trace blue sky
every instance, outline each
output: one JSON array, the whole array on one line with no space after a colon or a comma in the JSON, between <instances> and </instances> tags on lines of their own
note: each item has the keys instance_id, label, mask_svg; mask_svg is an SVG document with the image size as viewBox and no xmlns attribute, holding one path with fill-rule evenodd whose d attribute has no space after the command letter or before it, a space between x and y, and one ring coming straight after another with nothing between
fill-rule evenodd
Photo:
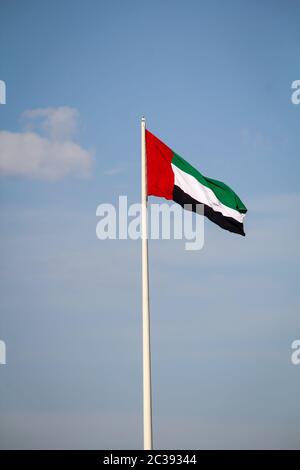
<instances>
[{"instance_id":1,"label":"blue sky","mask_svg":"<svg viewBox=\"0 0 300 470\"><path fill-rule=\"evenodd\" d=\"M0 151L9 148L12 156L8 163L1 158L0 177L1 302L0 337L7 345L7 365L0 367L0 447L7 448L142 448L140 242L129 241L99 241L96 237L96 207L103 202L115 202L122 193L135 203L140 195L140 116L145 114L148 128L207 176L225 181L236 190L249 209L246 220L246 239L226 232L206 221L204 247L200 252L185 252L183 241L151 241L150 246L150 273L153 367L154 443L156 448L300 448L299 423L300 366L291 365L291 343L300 336L299 305L299 189L300 107L291 103L291 83L300 78L299 33L300 6L298 1L139 1L28 1L1 0L0 79L7 83L7 104L0 106ZM35 170L31 149L34 145L45 158L44 170ZM69 159L65 135L72 144L73 161Z\"/></svg>"}]
</instances>

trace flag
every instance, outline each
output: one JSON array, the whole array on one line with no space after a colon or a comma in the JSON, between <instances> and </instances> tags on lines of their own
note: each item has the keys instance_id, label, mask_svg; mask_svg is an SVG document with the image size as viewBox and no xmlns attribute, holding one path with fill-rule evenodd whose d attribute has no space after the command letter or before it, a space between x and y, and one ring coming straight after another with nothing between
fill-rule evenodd
<instances>
[{"instance_id":1,"label":"flag","mask_svg":"<svg viewBox=\"0 0 300 470\"><path fill-rule=\"evenodd\" d=\"M146 129L146 150L147 172L147 194L162 197L180 204L182 206L189 204L191 209L196 212L197 204L203 204L204 208L204 215L209 219L224 229L245 236L243 221L247 209L241 200L233 190L224 183L204 176L191 165L150 132Z\"/></svg>"}]
</instances>

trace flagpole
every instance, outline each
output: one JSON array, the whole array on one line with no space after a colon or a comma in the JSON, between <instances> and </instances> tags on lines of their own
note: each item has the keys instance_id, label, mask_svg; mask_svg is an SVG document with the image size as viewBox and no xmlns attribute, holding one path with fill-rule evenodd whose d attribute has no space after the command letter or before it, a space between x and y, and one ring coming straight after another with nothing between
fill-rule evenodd
<instances>
[{"instance_id":1,"label":"flagpole","mask_svg":"<svg viewBox=\"0 0 300 470\"><path fill-rule=\"evenodd\" d=\"M149 300L149 281L148 258L148 241L147 192L146 141L145 137L146 131L146 124L144 116L141 120L141 221L142 243L142 306L143 340L143 419L144 441L144 450L152 450L152 407L151 384L151 362L150 339L150 323Z\"/></svg>"}]
</instances>

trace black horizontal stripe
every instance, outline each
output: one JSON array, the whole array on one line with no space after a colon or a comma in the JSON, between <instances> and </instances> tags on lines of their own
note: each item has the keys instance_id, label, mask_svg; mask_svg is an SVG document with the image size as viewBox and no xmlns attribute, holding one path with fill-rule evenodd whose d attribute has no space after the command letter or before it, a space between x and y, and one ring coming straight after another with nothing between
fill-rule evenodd
<instances>
[{"instance_id":1,"label":"black horizontal stripe","mask_svg":"<svg viewBox=\"0 0 300 470\"><path fill-rule=\"evenodd\" d=\"M245 236L243 224L235 220L234 218L225 216L222 213L214 211L210 206L203 204L204 208L204 215L210 220L222 228L231 232L239 234ZM182 190L179 186L174 185L173 194L173 200L177 203L184 207L184 205L189 204L193 212L197 212L196 208L200 203Z\"/></svg>"}]
</instances>

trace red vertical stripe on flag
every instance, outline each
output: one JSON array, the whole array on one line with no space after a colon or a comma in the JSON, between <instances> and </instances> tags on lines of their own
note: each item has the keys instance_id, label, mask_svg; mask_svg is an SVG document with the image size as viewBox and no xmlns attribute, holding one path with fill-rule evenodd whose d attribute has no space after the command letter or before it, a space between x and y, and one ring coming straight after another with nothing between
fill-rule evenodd
<instances>
[{"instance_id":1,"label":"red vertical stripe on flag","mask_svg":"<svg viewBox=\"0 0 300 470\"><path fill-rule=\"evenodd\" d=\"M162 197L171 200L173 199L174 175L171 165L171 163L173 156L173 151L150 132L146 129L146 148L147 170L147 194Z\"/></svg>"}]
</instances>

